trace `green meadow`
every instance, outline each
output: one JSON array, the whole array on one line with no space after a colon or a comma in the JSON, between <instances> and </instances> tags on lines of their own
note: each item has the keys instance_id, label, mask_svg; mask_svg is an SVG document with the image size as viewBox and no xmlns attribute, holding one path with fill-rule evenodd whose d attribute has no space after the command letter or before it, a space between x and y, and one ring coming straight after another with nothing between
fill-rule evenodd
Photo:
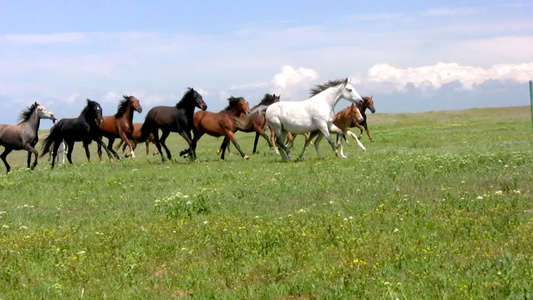
<instances>
[{"instance_id":1,"label":"green meadow","mask_svg":"<svg viewBox=\"0 0 533 300\"><path fill-rule=\"evenodd\" d=\"M99 160L93 143L91 163L87 161L81 144L76 144L72 165L58 165L52 171L46 157L40 158L37 168L32 171L25 168L26 153L19 151L7 156L13 171L6 175L3 163L0 168L0 299L167 299L172 298L213 299L533 299L533 133L530 110L527 106L496 109L369 115L369 126L375 140L372 144L364 134L361 140L368 150L364 153L352 139L344 151L348 159L335 158L327 141L321 143L322 158L317 157L313 146L309 147L303 161L284 162L269 150L264 140L260 141L258 154L252 155L254 134L237 133L237 139L250 159L243 161L235 150L222 162L216 152L223 139L204 136L198 144L198 162L191 162L178 156L187 143L174 132L168 140L174 159L163 164L159 156L146 155L144 145L138 145L137 159ZM303 144L302 137L297 137L292 155L296 158Z\"/></svg>"}]
</instances>

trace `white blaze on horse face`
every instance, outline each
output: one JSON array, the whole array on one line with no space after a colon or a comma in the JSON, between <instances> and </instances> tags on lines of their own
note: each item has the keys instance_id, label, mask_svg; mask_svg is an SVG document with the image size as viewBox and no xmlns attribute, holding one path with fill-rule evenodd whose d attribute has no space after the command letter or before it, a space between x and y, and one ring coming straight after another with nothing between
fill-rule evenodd
<instances>
[{"instance_id":1,"label":"white blaze on horse face","mask_svg":"<svg viewBox=\"0 0 533 300\"><path fill-rule=\"evenodd\" d=\"M364 119L358 107L355 107L355 108L357 111L357 119L359 122L363 122L364 120Z\"/></svg>"}]
</instances>

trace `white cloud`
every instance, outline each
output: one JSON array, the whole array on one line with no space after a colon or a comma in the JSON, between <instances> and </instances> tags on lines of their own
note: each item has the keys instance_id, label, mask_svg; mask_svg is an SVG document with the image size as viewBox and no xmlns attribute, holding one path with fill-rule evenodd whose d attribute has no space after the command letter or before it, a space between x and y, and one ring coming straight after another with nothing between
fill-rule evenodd
<instances>
[{"instance_id":1,"label":"white cloud","mask_svg":"<svg viewBox=\"0 0 533 300\"><path fill-rule=\"evenodd\" d=\"M499 64L487 69L479 67L467 66L462 66L456 63L438 63L434 65L411 68L397 68L388 64L379 64L372 67L367 73L366 77L362 81L368 83L387 83L391 84L394 90L404 90L408 85L412 85L417 88L424 89L431 88L438 89L444 85L454 82L460 83L461 87L465 89L470 89L487 81L492 80L512 80L520 82L526 82L533 77L533 63L513 64Z\"/></svg>"},{"instance_id":2,"label":"white cloud","mask_svg":"<svg viewBox=\"0 0 533 300\"><path fill-rule=\"evenodd\" d=\"M281 94L285 100L302 100L308 97L302 91L308 92L312 82L319 78L319 72L313 69L301 67L296 69L291 66L287 65L282 67L281 72L275 75L271 81L272 87L272 91L276 94Z\"/></svg>"}]
</instances>

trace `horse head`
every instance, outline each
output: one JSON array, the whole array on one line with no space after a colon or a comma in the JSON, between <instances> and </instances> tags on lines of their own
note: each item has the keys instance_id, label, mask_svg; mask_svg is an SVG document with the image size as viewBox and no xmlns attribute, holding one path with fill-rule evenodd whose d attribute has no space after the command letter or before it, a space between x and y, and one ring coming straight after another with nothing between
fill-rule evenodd
<instances>
[{"instance_id":1,"label":"horse head","mask_svg":"<svg viewBox=\"0 0 533 300\"><path fill-rule=\"evenodd\" d=\"M239 115L240 113L249 114L251 111L248 101L246 100L242 97L236 97L230 96L232 97L228 98L229 104L226 108L225 110L233 110L237 112Z\"/></svg>"},{"instance_id":2,"label":"horse head","mask_svg":"<svg viewBox=\"0 0 533 300\"><path fill-rule=\"evenodd\" d=\"M133 96L129 96L123 95L124 99L128 100L130 104L133 108L133 109L139 113L142 113L142 105L141 107L140 102L136 97Z\"/></svg>"},{"instance_id":3,"label":"horse head","mask_svg":"<svg viewBox=\"0 0 533 300\"><path fill-rule=\"evenodd\" d=\"M102 108L98 102L87 99L87 106L82 113L83 114L90 119L94 119L96 123L97 126L99 126L104 122Z\"/></svg>"},{"instance_id":4,"label":"horse head","mask_svg":"<svg viewBox=\"0 0 533 300\"><path fill-rule=\"evenodd\" d=\"M205 111L207 109L207 105L204 101L202 96L195 90L192 88L188 88L188 89L184 97L189 97L193 99L194 101L195 106Z\"/></svg>"},{"instance_id":5,"label":"horse head","mask_svg":"<svg viewBox=\"0 0 533 300\"><path fill-rule=\"evenodd\" d=\"M375 113L376 110L374 105L373 96L369 96L371 97L363 97L363 102L364 100L363 107L370 109L371 112L374 113Z\"/></svg>"},{"instance_id":6,"label":"horse head","mask_svg":"<svg viewBox=\"0 0 533 300\"><path fill-rule=\"evenodd\" d=\"M343 98L354 103L359 104L363 102L363 99L355 89L350 83L350 79L346 78L341 87L340 94L341 92L341 98Z\"/></svg>"},{"instance_id":7,"label":"horse head","mask_svg":"<svg viewBox=\"0 0 533 300\"><path fill-rule=\"evenodd\" d=\"M54 120L55 118L53 112L52 112L43 106L35 102L37 113L39 118L42 118Z\"/></svg>"}]
</instances>

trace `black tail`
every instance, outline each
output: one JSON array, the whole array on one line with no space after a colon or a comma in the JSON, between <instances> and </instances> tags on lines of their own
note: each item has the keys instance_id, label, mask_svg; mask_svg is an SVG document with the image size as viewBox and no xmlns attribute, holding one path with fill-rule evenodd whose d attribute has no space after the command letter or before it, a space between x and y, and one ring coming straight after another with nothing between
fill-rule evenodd
<instances>
[{"instance_id":1,"label":"black tail","mask_svg":"<svg viewBox=\"0 0 533 300\"><path fill-rule=\"evenodd\" d=\"M138 141L136 142L141 143L147 141L151 133L152 133L153 121L149 119L145 119L145 121L143 124L141 128L141 135Z\"/></svg>"},{"instance_id":2,"label":"black tail","mask_svg":"<svg viewBox=\"0 0 533 300\"><path fill-rule=\"evenodd\" d=\"M42 149L42 153L41 151L40 157L42 157L46 154L50 152L50 149L55 140L56 135L57 137L58 131L55 125L51 129L50 134L44 139Z\"/></svg>"}]
</instances>

